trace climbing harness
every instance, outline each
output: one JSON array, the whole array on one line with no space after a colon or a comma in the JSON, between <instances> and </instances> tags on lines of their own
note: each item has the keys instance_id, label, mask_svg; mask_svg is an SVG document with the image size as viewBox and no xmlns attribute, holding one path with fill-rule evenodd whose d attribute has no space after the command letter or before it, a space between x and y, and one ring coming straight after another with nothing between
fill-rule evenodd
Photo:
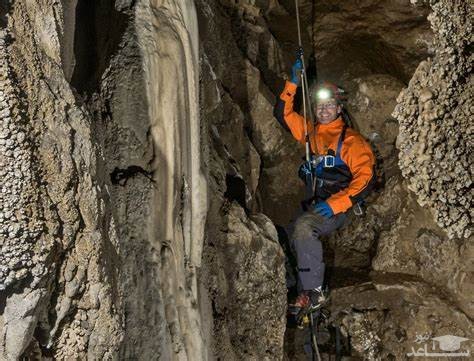
<instances>
[{"instance_id":1,"label":"climbing harness","mask_svg":"<svg viewBox=\"0 0 474 361\"><path fill-rule=\"evenodd\" d=\"M364 215L364 211L362 206L363 204L363 202L357 202L353 207L353 211L355 215L359 216L363 216Z\"/></svg>"}]
</instances>

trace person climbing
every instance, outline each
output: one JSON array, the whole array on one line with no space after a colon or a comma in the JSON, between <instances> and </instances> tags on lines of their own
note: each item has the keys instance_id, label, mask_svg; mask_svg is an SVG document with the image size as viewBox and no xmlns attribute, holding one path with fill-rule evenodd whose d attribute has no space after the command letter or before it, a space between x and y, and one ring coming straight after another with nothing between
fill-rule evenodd
<instances>
[{"instance_id":1,"label":"person climbing","mask_svg":"<svg viewBox=\"0 0 474 361\"><path fill-rule=\"evenodd\" d=\"M275 105L274 114L281 125L290 132L297 141L304 144L308 139L311 150L311 162L305 161L299 168L299 175L307 184L313 178L312 192L313 196L306 204L306 211L297 218L293 226L293 230L289 237L292 248L296 254L299 294L292 306L293 312L318 310L326 300L322 290L325 268L322 245L319 237L328 235L343 226L347 217L346 212L353 207L360 207L360 204L370 191L375 181L375 157L369 144L359 133L347 125L343 118L343 106L344 92L335 85L328 82L317 84L309 89L310 97L316 119L306 119L294 110L294 98L299 85L302 68L302 59L298 58L292 68L291 79L287 80L284 88Z\"/></svg>"}]
</instances>

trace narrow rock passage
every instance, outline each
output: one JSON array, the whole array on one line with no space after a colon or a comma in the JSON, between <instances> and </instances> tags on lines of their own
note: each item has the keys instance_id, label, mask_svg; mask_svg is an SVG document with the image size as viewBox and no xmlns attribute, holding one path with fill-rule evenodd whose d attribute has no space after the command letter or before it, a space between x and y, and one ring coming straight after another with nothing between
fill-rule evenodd
<instances>
[{"instance_id":1,"label":"narrow rock passage","mask_svg":"<svg viewBox=\"0 0 474 361\"><path fill-rule=\"evenodd\" d=\"M472 18L466 5L459 2L451 3L435 2L428 20L432 23L430 32L426 18L429 8L421 4L415 4L416 10L396 3L363 1L358 3L336 2L330 5L318 4L314 34L319 76L342 85L349 90L349 106L355 125L371 142L379 157L379 189L370 199L366 215L362 218L351 215L352 223L326 241L325 256L330 267L327 276L333 299L328 307L332 314L328 323L332 338L321 335L323 353L335 353L335 326L342 330L344 354L365 359L403 359L410 348L401 346L411 344L421 332L434 336L451 332L466 337L472 332L472 324L469 320L473 309L466 304L465 292L472 288L463 280L473 270L465 260L472 252L472 241L469 234L453 242L452 230L458 219L462 224L463 205L466 201L463 188L472 176L466 163L457 170L463 180L460 195L447 206L455 217L446 222L454 226L443 230L439 227L443 206L421 208L434 202L436 192L423 188L423 195L411 193L402 180L412 168L408 181L412 190L425 182L420 179L439 179L427 169L436 169L438 163L424 153L429 146L441 158L438 141L441 136L427 137L417 144L423 147L420 153L413 153L415 148L407 145L420 137L418 132L405 133L406 126L413 130L416 124L425 129L422 134L435 127L437 116L452 119L450 115L428 113L435 103L427 103L427 108L419 114L413 111L417 106L409 105L410 90L400 92L418 67L407 88L419 92L421 105L434 99L432 88L445 78L435 74L435 69L448 61L442 44L453 41L454 33L445 30L444 20L439 19L441 13L457 14L450 21L455 23L461 35L472 26ZM303 349L303 333L286 330L286 348L289 359L305 359ZM450 64L455 63L446 79L457 79L460 73L465 74L465 59L461 50L451 52ZM469 81L456 83L455 92L464 105ZM472 117L461 104L453 108L461 121ZM430 301L431 307L418 307L414 294ZM406 124L398 131L397 120L390 115L395 107L393 115L399 119L402 111ZM426 311L437 315L437 323L425 321ZM412 162L424 162L425 166L414 172ZM460 151L458 156L460 163L470 151ZM413 325L404 323L409 314L413 319ZM421 62L427 55L436 59ZM308 4L301 9L308 16ZM454 136L452 130L441 137ZM454 129L468 129L463 126L454 126ZM433 114L431 123L427 121L429 114ZM407 154L398 156L398 149ZM438 91L441 101L444 92ZM465 49L463 44L456 49ZM411 161L402 161L410 157Z\"/></svg>"},{"instance_id":2,"label":"narrow rock passage","mask_svg":"<svg viewBox=\"0 0 474 361\"><path fill-rule=\"evenodd\" d=\"M0 3L0 360L306 360L303 333L286 327L288 297L285 279L284 229L299 210L304 190L297 173L305 150L273 117L273 107L292 66L297 45L294 1L171 0L35 1L7 0ZM473 308L472 161L472 4L462 0L320 0L299 0L305 54L315 53L318 77L345 87L354 127L369 141L377 156L377 185L361 218L349 211L350 224L322 240L331 296L327 318L317 335L323 360L335 359L338 338L346 360L404 360L419 341L445 335L464 337L460 350L472 350Z\"/></svg>"}]
</instances>

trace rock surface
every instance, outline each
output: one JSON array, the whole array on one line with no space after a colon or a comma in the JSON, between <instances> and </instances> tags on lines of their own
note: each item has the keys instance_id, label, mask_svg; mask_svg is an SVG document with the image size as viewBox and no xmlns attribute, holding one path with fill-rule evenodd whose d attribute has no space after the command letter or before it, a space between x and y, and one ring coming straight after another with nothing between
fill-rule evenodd
<instances>
[{"instance_id":1,"label":"rock surface","mask_svg":"<svg viewBox=\"0 0 474 361\"><path fill-rule=\"evenodd\" d=\"M274 224L285 225L296 214L303 192L296 171L305 150L273 119L272 108L293 58L297 40L293 1L178 0L169 2L117 0L60 2L47 0L35 2L10 1L0 4L0 298L0 359L33 359L274 360L303 358L301 349L294 355L287 342L300 334L285 330L286 295L284 257ZM319 76L338 82L349 90L354 125L371 141L379 161L379 182L362 219L350 214L351 223L324 241L329 283L332 291L330 327L339 327L348 344L347 355L371 360L404 359L418 334L437 336L444 334L472 337L473 251L470 181L472 71L472 17L467 2L444 0L430 1L340 0L328 2L301 1L304 49L316 48ZM330 339L322 348L327 359L333 346Z\"/></svg>"},{"instance_id":2,"label":"rock surface","mask_svg":"<svg viewBox=\"0 0 474 361\"><path fill-rule=\"evenodd\" d=\"M472 45L473 37L473 24L472 5L464 1L431 1L433 12L429 15L435 37L433 45L435 51L434 56L420 63L409 85L399 96L394 115L400 122L400 134L397 141L400 152L399 164L403 174L408 180L409 188L417 194L420 205L429 207L433 213L437 223L447 231L450 237L469 238L472 233L471 211L473 207L472 180L473 176L471 156L472 151L472 121L473 115L472 102L473 92L472 55L469 49Z\"/></svg>"},{"instance_id":3,"label":"rock surface","mask_svg":"<svg viewBox=\"0 0 474 361\"><path fill-rule=\"evenodd\" d=\"M269 4L257 5L250 1L238 3L227 1L199 0L198 12L203 50L206 56L203 60L204 69L210 68L216 83L214 93L218 95L219 102L213 101L203 108L211 119L219 119L214 124L242 173L241 177L245 180L248 188L248 208L254 211L262 211L278 224L286 224L298 208L302 193L300 180L295 176L304 150L303 146L293 142L291 135L278 124L273 117L273 106L275 102L275 93L281 91L284 82L280 76L289 66L277 40L270 31L265 15L273 7Z\"/></svg>"},{"instance_id":4,"label":"rock surface","mask_svg":"<svg viewBox=\"0 0 474 361\"><path fill-rule=\"evenodd\" d=\"M207 123L199 125L199 63L196 10L191 2L179 1L166 4L144 1L107 1L98 3L16 2L1 7L1 105L2 189L0 278L2 302L0 358L14 361L23 357L65 360L74 359L213 359L216 355L275 359L283 352L285 297L283 257L273 223L260 213L247 215L235 182L242 172L254 198L260 174L260 157L252 144L238 148L244 129L233 140L228 133L214 136L223 119L203 112ZM202 164L212 176L209 213L218 218L209 223L207 239L217 246L212 260L202 265L203 234L208 198ZM232 156L243 162L229 173L230 155L220 152L222 141L233 143ZM256 320L273 325L270 329L248 328ZM270 125L271 103L261 98L255 107L265 106L270 111L266 122ZM227 104L235 108L236 122L243 121L242 113L227 96ZM218 100L212 95L201 99L205 109ZM213 70L202 66L203 77L210 77ZM201 154L209 157L201 162Z\"/></svg>"},{"instance_id":5,"label":"rock surface","mask_svg":"<svg viewBox=\"0 0 474 361\"><path fill-rule=\"evenodd\" d=\"M418 158L411 150L425 129L436 140L439 134L446 140L451 133L455 139L464 139L461 155L463 182L443 182L447 193L469 186L472 175L468 164L462 157L470 155L468 119L473 118L469 113L456 118L462 134L444 128L447 118L440 117L436 132L428 123L417 123L418 113L408 114L405 109L417 109L421 90L417 82L433 83L454 96L451 107L468 103L470 98L467 53L459 50L461 60L449 65L457 78L465 77L466 85L450 90L457 82L442 85L437 79L437 70L430 71L432 64L444 63L445 46L454 35L465 47L472 42L466 3L438 1L431 3L433 13L428 17L432 24L434 37L428 33L426 25L412 14L426 14L426 7L420 3L418 10L409 15L408 5L400 2L385 3L383 11L400 12L404 14L394 28L394 34L402 30L396 26L403 24L410 30L406 39L400 39L397 46L406 47L396 57L388 56L385 60L398 61L406 54L411 54L409 59L422 59L430 51L432 56L418 79L419 67L407 89L396 99L405 82L416 69L417 64L405 58L399 62L399 72L390 72L367 52L339 58L329 57L334 44L339 44L346 35L342 28L352 28L350 37L364 36L365 30L354 23L346 22L344 26L337 26L338 19L356 17L358 21L369 18L375 21L369 25L378 40L377 44L385 46L393 43L388 29L375 20L378 14L351 9L355 3L345 2L333 7L319 8L316 25L316 35L322 76L329 77L343 85L349 90L349 107L356 127L369 139L377 154L380 175L377 190L371 197L364 217L349 216L351 223L325 241L325 254L330 288L334 291L330 308L334 316L341 313L347 316L333 318L332 325L340 326L351 340L354 355L367 359L402 359L409 352L417 334L427 334L432 337L447 334L470 336L472 332L472 320L473 305L470 299L473 291L472 275L474 270L470 261L474 249L471 235L462 240L462 232L456 235L436 218L438 203L419 200L425 198L422 191L412 188L414 183L427 187L422 174L429 174L429 181L437 185L441 177L433 177L431 170L442 165L435 160L425 160L430 151L427 145ZM406 317L383 291L384 287L376 286L370 296L357 285L363 284L370 288L382 281L378 275L382 275L383 282L397 283L393 297L405 300L409 293L417 292L421 298L430 299L423 312L416 311L416 326L404 325ZM385 326L393 322L405 336L401 339L384 331ZM291 330L287 332L288 350L294 349L294 341L304 336ZM441 145L455 155L459 147L444 141L433 146L433 152ZM357 2L361 9L376 8L385 2ZM446 30L450 23L459 24L460 28L456 34ZM442 109L451 104L446 100L438 103L434 96L431 101ZM441 193L426 187L427 194L433 199ZM360 306L339 306L349 298ZM306 18L310 17L311 5L306 1ZM323 353L331 349L332 345L322 345ZM466 200L472 198L467 191L461 191ZM372 303L375 297L381 304L375 307ZM304 355L296 355L295 359L304 359ZM401 103L392 115L397 102ZM417 51L417 44L425 44ZM430 313L438 315L431 320ZM339 13L341 6L347 11ZM472 225L469 220L466 230Z\"/></svg>"},{"instance_id":6,"label":"rock surface","mask_svg":"<svg viewBox=\"0 0 474 361\"><path fill-rule=\"evenodd\" d=\"M255 212L273 203L261 195L262 184L267 185L265 168L280 160L289 165L297 151L272 117L273 96L264 82L252 56L262 56L261 52L251 53L268 45L273 46L278 55L278 50L256 6L221 1L222 10L213 0L198 1L198 15L202 45L201 70L201 115L209 141L206 149L211 193L207 223L207 237L204 250L202 279L207 289L213 322L209 342L211 358L230 360L272 360L280 358L283 353L283 340L286 318L286 292L284 276L284 258L273 223L266 216ZM279 163L273 184L282 189L283 185L280 176L289 177ZM279 214L274 209L272 214L281 220L292 215L287 210ZM242 47L245 38L238 30L253 37L247 44L249 48ZM235 15L232 23L227 13ZM232 31L220 31L216 29L230 29ZM293 199L293 207L298 203ZM289 159L283 158L290 153Z\"/></svg>"},{"instance_id":7,"label":"rock surface","mask_svg":"<svg viewBox=\"0 0 474 361\"><path fill-rule=\"evenodd\" d=\"M357 286L340 288L334 292L332 306L332 319L341 324L341 329L343 336L351 335L351 343L354 357L360 357L366 360L399 360L407 358L407 354L412 351L412 347L416 350L425 345L416 342L420 334L428 338L440 335L452 335L469 338L473 331L472 321L462 312L453 307L448 300L440 297L439 290L426 284L399 274L386 275L374 274L371 281ZM430 349L432 345L427 341Z\"/></svg>"},{"instance_id":8,"label":"rock surface","mask_svg":"<svg viewBox=\"0 0 474 361\"><path fill-rule=\"evenodd\" d=\"M16 136L17 143L16 152L10 150L15 164L5 169L17 171L9 186L16 198L2 203L3 212L9 216L2 221L2 230L11 229L11 235L2 233L2 254L10 259L1 265L7 270L2 276L1 283L7 286L2 293L5 298L1 324L2 341L0 351L3 359L17 360L28 349L47 349L56 344L53 353L60 358L69 358L90 353L99 357L110 357L110 350L118 346L121 338L119 330L120 318L115 311L116 303L112 298L111 283L104 280L113 277L114 270L105 266L100 256L105 246L100 225L104 220L104 201L100 194L103 183L96 179L97 148L92 139L90 124L86 109L76 102L72 89L63 75L61 55L61 36L65 22L64 17L57 18L56 8L40 4L15 2L8 9L8 22L1 25L5 36L3 45L8 47L8 56L3 57L8 82L15 82L16 92L8 91L8 106L2 116L2 121ZM83 322L74 320L74 316L82 310L88 310ZM15 207L16 222L7 212ZM2 161L8 161L8 151L2 154Z\"/></svg>"},{"instance_id":9,"label":"rock surface","mask_svg":"<svg viewBox=\"0 0 474 361\"><path fill-rule=\"evenodd\" d=\"M464 186L469 186L472 175L466 158L470 153L468 137L470 116L466 111L465 101L472 96L472 90L468 90L470 68L464 55L452 64L446 60L445 49L452 36L459 36L458 44L470 43L468 5L463 3L439 1L431 3L433 13L429 17L435 37L430 47L434 52L432 58L420 64L407 89L403 90L397 100L398 104L393 115L399 123L400 132L397 137L397 127L387 112L394 103L395 82L388 75L365 77L358 81L357 95L352 101L355 121L372 142L383 161L384 183L361 222L354 217L352 224L328 240L328 254L333 267L332 287L346 286L335 291L331 309L335 315L340 311L339 306L351 297L353 304L343 310L345 321L338 320L350 337L355 351L366 359L401 359L410 351L418 333L432 337L447 334L469 337L472 333L473 304L470 298L473 291L472 275L474 270L470 261L474 248L470 231L471 223L455 218L459 223L440 217L444 209L451 209L451 214L466 212L472 200ZM394 298L405 299L413 291L428 301L423 303L424 310L409 311L415 316L416 326L404 325L399 305L394 305L381 286L379 273L370 273L371 269L383 272L381 278L398 283ZM444 157L458 157L463 165L458 169L463 181L442 181L441 172ZM432 108L442 109L445 113L425 122L423 104L430 101ZM426 85L434 86L441 94L451 93L450 101L447 94L439 99L421 89ZM353 284L365 281L375 289L370 296ZM449 81L441 84L438 66L446 71L444 79L463 78L466 82ZM444 193L454 192L461 197L452 198L454 203L441 203ZM456 111L457 129L466 129L459 133L446 123ZM398 164L406 181L402 181L396 163L395 145L400 150ZM358 121L364 110L374 112L374 116L364 117L369 123ZM461 24L458 32L446 31L446 27L454 26ZM461 141L461 147L448 140L450 136ZM433 155L442 148L442 158L435 159ZM387 328L393 316L397 327ZM371 305L372 299L380 299L380 306ZM398 335L389 333L399 327ZM379 134L372 140L371 132ZM369 89L381 89L379 94ZM391 99L383 98L391 92ZM465 210L462 202L469 204Z\"/></svg>"}]
</instances>

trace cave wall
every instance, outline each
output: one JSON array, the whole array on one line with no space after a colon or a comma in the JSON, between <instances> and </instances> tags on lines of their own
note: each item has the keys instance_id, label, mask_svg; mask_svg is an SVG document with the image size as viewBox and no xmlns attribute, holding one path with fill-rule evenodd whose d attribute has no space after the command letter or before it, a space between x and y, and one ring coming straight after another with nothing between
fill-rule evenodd
<instances>
[{"instance_id":1,"label":"cave wall","mask_svg":"<svg viewBox=\"0 0 474 361\"><path fill-rule=\"evenodd\" d=\"M295 54L296 32L293 2L208 0L163 2L148 0L54 2L45 0L28 2L14 1L0 3L0 147L1 151L0 236L0 351L2 358L111 359L293 359L284 348L286 297L283 256L274 224L286 225L298 208L302 190L296 171L304 151L274 120L271 109ZM331 323L341 326L343 337L352 339L351 353L374 359L403 358L418 333L472 335L472 243L468 190L472 173L469 168L472 79L469 52L472 42L472 21L468 4L460 1L363 1L358 2L334 1L312 7L310 1L302 1L305 49L314 41L320 75L343 84L350 92L350 107L355 125L371 142L381 163L379 184L362 219L350 215L351 223L324 243L332 292ZM446 163L458 178L438 177ZM425 18L430 11L431 31ZM449 159L460 158L457 168Z\"/></svg>"},{"instance_id":2,"label":"cave wall","mask_svg":"<svg viewBox=\"0 0 474 361\"><path fill-rule=\"evenodd\" d=\"M468 163L464 158L470 155L469 141L462 138L471 132L468 119L472 118L466 105L470 98L470 68L467 49L472 40L470 33L472 22L468 4L463 2L434 1L430 2L412 2L424 12L423 6L430 5L429 19L432 35L428 37L424 26L420 26L423 48L420 54L428 58L413 68L414 63L404 62L412 68L414 74L404 90L404 80L385 73L362 76L354 79L354 97L349 103L356 125L371 142L377 153L382 177L362 219L354 216L350 225L328 240L326 245L332 270L333 300L331 307L335 321L351 339L354 355L368 355L369 359L388 358L403 359L409 351L417 335L424 334L432 337L447 334L469 337L472 333L472 265L470 261L473 250L470 219L466 218L465 207L470 202L467 189L472 177ZM448 171L446 157L454 157L458 157L457 169ZM443 177L452 177L457 171L459 176L456 181L446 182ZM454 144L450 137L459 141L460 146ZM421 305L416 298L424 299ZM411 34L407 40L415 40ZM451 201L446 197L451 193Z\"/></svg>"},{"instance_id":3,"label":"cave wall","mask_svg":"<svg viewBox=\"0 0 474 361\"><path fill-rule=\"evenodd\" d=\"M216 99L198 97L206 77L212 83L212 67L205 68L206 55L199 43L196 12L193 1L162 2L144 1L11 2L1 7L2 95L2 183L2 221L0 349L2 359L16 360L22 357L41 359L213 359L217 357L277 357L282 353L285 303L283 256L273 223L260 213L249 215L247 205L239 201L241 194L236 168L228 172L231 160L209 119L202 123L203 109ZM258 167L246 173L257 178L259 157L255 150L252 156ZM272 325L269 329L252 328L255 321ZM212 180L208 197L207 176ZM210 220L205 222L209 210Z\"/></svg>"},{"instance_id":4,"label":"cave wall","mask_svg":"<svg viewBox=\"0 0 474 361\"><path fill-rule=\"evenodd\" d=\"M5 144L17 145L10 149L10 162L1 167L11 173L3 175L4 184L14 198L2 200L3 213L9 216L2 223L2 230L11 229L11 234L2 234L2 282L5 286L2 292L2 335L1 352L4 359L19 359L23 353L38 353L40 342L44 351L62 358L89 353L107 358L120 341L118 303L112 294L116 268L100 256L107 249L108 238L102 223L106 221L104 183L97 176L99 150L95 143L87 110L77 103L73 92L63 73L61 57L61 35L66 23L58 7L48 3L16 2L7 4L7 18L4 12L3 35L5 89L7 104L2 119L4 130L11 129L5 138ZM8 151L2 154L2 161L7 162ZM54 344L54 351L48 348Z\"/></svg>"},{"instance_id":5,"label":"cave wall","mask_svg":"<svg viewBox=\"0 0 474 361\"><path fill-rule=\"evenodd\" d=\"M252 59L247 52L247 47L239 47L246 40L241 31L245 25L257 29L255 37L246 43L255 55L259 54L258 48L269 48L278 55L278 47L266 28L265 23L257 24L264 19L251 12L259 9L251 4L238 4L228 1L197 1L198 16L201 42L201 115L208 143L205 151L211 197L207 222L207 235L204 247L202 279L208 290L213 315L212 336L212 350L216 359L237 360L279 359L283 353L283 340L286 318L286 295L283 252L280 247L275 227L269 217L257 211L265 210L259 188L266 183L263 169L277 167L279 175L284 171L270 160L281 160L288 165L291 159L284 159L284 155L291 149L292 143L283 147L285 136L272 117L272 107L273 97L256 65L256 59ZM283 219L289 216L288 210L281 214L271 213ZM281 179L275 179L273 183L281 188Z\"/></svg>"},{"instance_id":6,"label":"cave wall","mask_svg":"<svg viewBox=\"0 0 474 361\"><path fill-rule=\"evenodd\" d=\"M289 170L296 171L301 160L301 150L303 146L292 142L292 137L273 118L273 107L275 100L275 93L282 88L284 81L280 74L286 71L289 63L277 40L269 28L270 21L265 16L276 5L271 3L255 4L251 0L235 3L231 1L198 1L198 12L203 51L205 55L204 61L211 68L218 87L217 99L204 106L204 111L216 120L213 124L238 166L239 174L232 175L244 179L246 186L246 207L255 212L262 212L269 216L275 224L286 224L298 208L302 192L299 179L291 176ZM216 107L222 103L225 107Z\"/></svg>"},{"instance_id":7,"label":"cave wall","mask_svg":"<svg viewBox=\"0 0 474 361\"><path fill-rule=\"evenodd\" d=\"M431 2L432 12L429 17L434 37L431 45L434 50L432 56L420 64L407 87L399 94L393 115L401 125L396 145L399 150L399 164L410 203L414 206L402 208L397 226L382 236L373 267L380 270L399 270L422 277L426 282L443 287L467 315L472 315L473 309L469 300L472 289L471 275L473 270L469 260L473 253L472 225L468 212L471 201L468 190L472 175L468 159L471 152L469 140L471 114L467 105L472 97L470 87L472 83L471 68L466 48L471 40L472 17L468 5L461 2ZM456 51L452 55L445 48L455 45ZM393 241L393 236L403 241ZM457 161L446 160L456 157ZM449 13L449 17L442 16Z\"/></svg>"},{"instance_id":8,"label":"cave wall","mask_svg":"<svg viewBox=\"0 0 474 361\"><path fill-rule=\"evenodd\" d=\"M329 285L332 290L332 324L340 326L344 336L351 339L352 355L370 359L403 359L418 334L438 335L449 334L468 337L472 332L472 258L473 246L471 233L472 225L466 211L470 206L471 167L466 159L471 153L469 137L471 65L470 56L472 17L469 4L462 2L436 1L368 1L353 2L341 1L318 2L314 8L311 1L302 1L300 10L307 37L303 42L310 45L312 37L316 54L319 76L336 82L349 91L348 107L356 128L370 141L378 160L378 186L367 202L365 215L361 218L349 213L350 223L334 235L324 240L325 257ZM295 39L272 22L273 31L288 52L295 48ZM287 14L294 15L294 2L280 1L284 8L275 10L267 17L282 20ZM286 337L286 350L295 350L294 341L304 336L289 330ZM456 157L459 162L447 161ZM457 175L456 181L447 181ZM289 21L287 28L294 29Z\"/></svg>"},{"instance_id":9,"label":"cave wall","mask_svg":"<svg viewBox=\"0 0 474 361\"><path fill-rule=\"evenodd\" d=\"M472 197L471 186L473 173L470 161L472 150L472 121L473 113L471 105L473 85L472 68L472 4L460 0L447 3L440 1L431 1L433 11L429 18L436 37L432 45L435 50L433 56L420 63L408 86L399 96L394 114L400 124L400 133L398 139L398 147L401 151L399 164L403 175L408 181L409 189L417 194L418 203L429 208L439 226L445 229L450 237L470 238L472 231L472 221L470 211L472 207Z\"/></svg>"},{"instance_id":10,"label":"cave wall","mask_svg":"<svg viewBox=\"0 0 474 361\"><path fill-rule=\"evenodd\" d=\"M2 204L3 230L11 230L2 236L2 358L12 360L39 354L57 359L85 358L96 359L159 355L166 359L206 353L200 332L200 315L197 306L197 279L195 268L200 264L206 204L206 187L200 164L198 93L198 39L188 34L197 34L195 11L192 3L178 2L166 5L145 1L133 5L128 2L81 2L64 5L56 2L10 2L2 11L2 36L4 80L3 142L7 157L2 156L3 178L10 193ZM174 74L179 75L178 88L164 86ZM108 27L101 29L104 13L109 16ZM167 97L155 95L164 89L168 90ZM13 177L23 181L17 184Z\"/></svg>"}]
</instances>

